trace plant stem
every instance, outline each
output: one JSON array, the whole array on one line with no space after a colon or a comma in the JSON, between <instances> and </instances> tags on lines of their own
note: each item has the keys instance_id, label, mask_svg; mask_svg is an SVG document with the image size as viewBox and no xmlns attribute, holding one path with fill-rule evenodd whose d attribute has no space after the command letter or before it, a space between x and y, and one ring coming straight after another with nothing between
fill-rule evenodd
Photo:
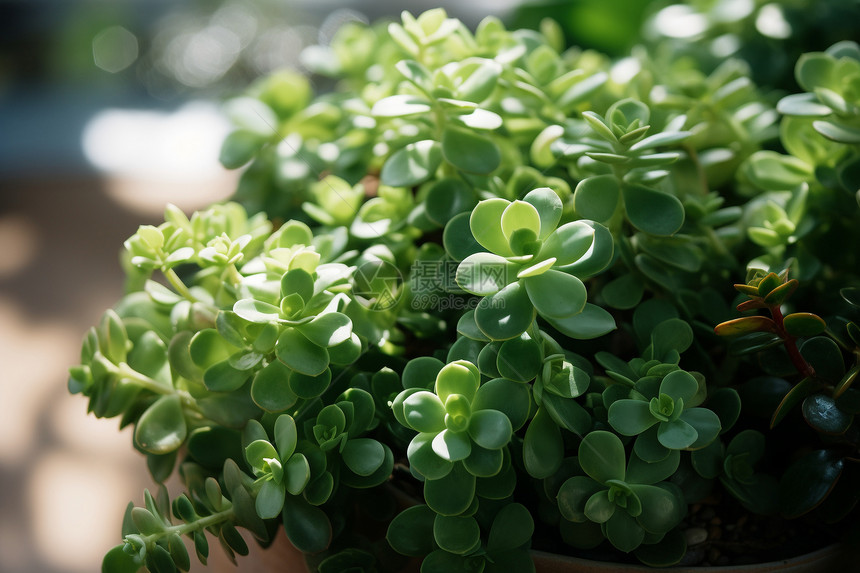
<instances>
[{"instance_id":1,"label":"plant stem","mask_svg":"<svg viewBox=\"0 0 860 573\"><path fill-rule=\"evenodd\" d=\"M164 531L140 537L142 541L148 548L162 537L176 533L180 537L194 531L199 531L218 523L230 520L236 515L232 505L230 508L201 518L195 521L167 527Z\"/></svg>"},{"instance_id":2,"label":"plant stem","mask_svg":"<svg viewBox=\"0 0 860 573\"><path fill-rule=\"evenodd\" d=\"M783 316L778 305L770 305L768 308L776 325L777 333L783 341L784 346L794 367L805 377L810 378L815 378L815 370L802 356L797 346L795 337L791 335L785 330Z\"/></svg>"},{"instance_id":3,"label":"plant stem","mask_svg":"<svg viewBox=\"0 0 860 573\"><path fill-rule=\"evenodd\" d=\"M116 373L118 376L132 380L141 387L154 393L161 395L165 395L174 394L178 395L184 408L194 413L197 418L204 419L195 399L187 392L173 387L160 382L143 374L132 368L126 362L121 362L116 369Z\"/></svg>"},{"instance_id":4,"label":"plant stem","mask_svg":"<svg viewBox=\"0 0 860 573\"><path fill-rule=\"evenodd\" d=\"M198 301L190 292L187 286L182 281L173 269L169 268L170 269L162 269L164 275L176 292L192 303Z\"/></svg>"}]
</instances>

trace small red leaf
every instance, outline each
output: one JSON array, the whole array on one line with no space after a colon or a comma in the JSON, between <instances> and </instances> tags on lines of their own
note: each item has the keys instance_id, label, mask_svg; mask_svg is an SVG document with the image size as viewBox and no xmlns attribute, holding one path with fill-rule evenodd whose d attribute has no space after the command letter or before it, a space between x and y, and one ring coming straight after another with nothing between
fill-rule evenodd
<instances>
[{"instance_id":1,"label":"small red leaf","mask_svg":"<svg viewBox=\"0 0 860 573\"><path fill-rule=\"evenodd\" d=\"M759 298L749 300L739 304L736 307L739 312L743 312L762 308L766 308L767 305Z\"/></svg>"}]
</instances>

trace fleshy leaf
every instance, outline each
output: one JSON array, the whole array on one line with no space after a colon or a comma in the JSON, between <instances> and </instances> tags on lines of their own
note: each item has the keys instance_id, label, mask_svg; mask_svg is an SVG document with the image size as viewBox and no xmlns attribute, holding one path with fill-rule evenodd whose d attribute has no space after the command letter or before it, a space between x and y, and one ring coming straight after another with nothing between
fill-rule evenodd
<instances>
[{"instance_id":1,"label":"fleshy leaf","mask_svg":"<svg viewBox=\"0 0 860 573\"><path fill-rule=\"evenodd\" d=\"M636 228L642 231L656 235L665 236L672 235L680 229L685 219L683 206L677 197L656 190L642 185L626 185L622 188L627 217Z\"/></svg>"}]
</instances>

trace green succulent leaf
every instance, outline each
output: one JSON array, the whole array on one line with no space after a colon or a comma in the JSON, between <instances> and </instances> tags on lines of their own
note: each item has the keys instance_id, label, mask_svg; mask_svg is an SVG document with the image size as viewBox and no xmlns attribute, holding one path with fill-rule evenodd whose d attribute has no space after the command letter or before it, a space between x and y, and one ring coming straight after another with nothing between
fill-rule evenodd
<instances>
[{"instance_id":1,"label":"green succulent leaf","mask_svg":"<svg viewBox=\"0 0 860 573\"><path fill-rule=\"evenodd\" d=\"M478 326L485 335L492 340L505 340L513 338L526 331L533 321L535 314L535 309L528 295L526 288L517 281L506 286L498 292L482 299L475 310L475 319Z\"/></svg>"},{"instance_id":2,"label":"green succulent leaf","mask_svg":"<svg viewBox=\"0 0 860 573\"><path fill-rule=\"evenodd\" d=\"M843 459L837 452L826 450L815 450L795 461L786 471L780 483L779 495L781 512L786 518L794 518L806 514L823 502L843 473L844 465Z\"/></svg>"},{"instance_id":3,"label":"green succulent leaf","mask_svg":"<svg viewBox=\"0 0 860 573\"><path fill-rule=\"evenodd\" d=\"M434 537L434 525L437 514L426 505L416 505L403 510L392 520L388 528L386 538L393 549L399 553L409 556L423 556L435 550Z\"/></svg>"},{"instance_id":4,"label":"green succulent leaf","mask_svg":"<svg viewBox=\"0 0 860 573\"><path fill-rule=\"evenodd\" d=\"M277 342L276 351L278 358L291 369L309 376L316 376L323 373L329 365L329 354L325 348L311 341L296 328L288 327L280 335Z\"/></svg>"},{"instance_id":5,"label":"green succulent leaf","mask_svg":"<svg viewBox=\"0 0 860 573\"><path fill-rule=\"evenodd\" d=\"M476 545L480 544L480 528L477 521L472 516L466 517L437 515L434 520L433 537L440 548L451 553L462 555L467 553L474 549Z\"/></svg>"},{"instance_id":6,"label":"green succulent leaf","mask_svg":"<svg viewBox=\"0 0 860 573\"><path fill-rule=\"evenodd\" d=\"M344 462L350 470L359 475L364 476L368 476L374 473L382 464L385 458L385 452L383 446L378 441L368 438L360 438L347 441L342 453Z\"/></svg>"},{"instance_id":7,"label":"green succulent leaf","mask_svg":"<svg viewBox=\"0 0 860 573\"><path fill-rule=\"evenodd\" d=\"M439 515L448 516L454 516L459 515L466 511L472 503L475 494L476 478L465 469L462 464L454 464L452 470L445 476L439 479L429 479L425 481L424 492L425 499L429 507Z\"/></svg>"},{"instance_id":8,"label":"green succulent leaf","mask_svg":"<svg viewBox=\"0 0 860 573\"><path fill-rule=\"evenodd\" d=\"M408 144L403 148L393 153L384 164L380 176L382 183L393 187L411 187L427 180L433 176L441 163L443 154L443 150L439 143L432 140L425 140Z\"/></svg>"},{"instance_id":9,"label":"green succulent leaf","mask_svg":"<svg viewBox=\"0 0 860 573\"><path fill-rule=\"evenodd\" d=\"M660 444L669 449L683 449L688 447L695 443L698 437L696 429L690 424L681 418L660 423L657 429L657 434Z\"/></svg>"},{"instance_id":10,"label":"green succulent leaf","mask_svg":"<svg viewBox=\"0 0 860 573\"><path fill-rule=\"evenodd\" d=\"M586 218L596 221L608 221L615 212L621 193L621 188L617 178L613 175L599 175L585 178L577 185L574 196L574 206L578 214Z\"/></svg>"},{"instance_id":11,"label":"green succulent leaf","mask_svg":"<svg viewBox=\"0 0 860 573\"><path fill-rule=\"evenodd\" d=\"M328 517L323 510L311 505L301 497L288 496L285 501L284 508L282 513L284 529L291 543L299 550L308 553L317 553L326 549L332 541L332 525Z\"/></svg>"},{"instance_id":12,"label":"green succulent leaf","mask_svg":"<svg viewBox=\"0 0 860 573\"><path fill-rule=\"evenodd\" d=\"M680 229L684 222L685 216L683 206L677 197L656 190L642 185L625 185L622 189L627 217L630 222L639 230L655 235L664 236L672 235Z\"/></svg>"},{"instance_id":13,"label":"green succulent leaf","mask_svg":"<svg viewBox=\"0 0 860 573\"><path fill-rule=\"evenodd\" d=\"M476 444L483 448L490 449L499 449L507 445L511 438L512 432L512 427L509 418L501 412L494 410L481 410L473 412L469 426L469 435Z\"/></svg>"},{"instance_id":14,"label":"green succulent leaf","mask_svg":"<svg viewBox=\"0 0 860 573\"><path fill-rule=\"evenodd\" d=\"M521 547L530 541L534 532L534 521L529 511L524 505L517 503L511 503L506 505L497 513L490 530L487 546L488 551L493 553Z\"/></svg>"},{"instance_id":15,"label":"green succulent leaf","mask_svg":"<svg viewBox=\"0 0 860 573\"><path fill-rule=\"evenodd\" d=\"M658 422L651 412L648 402L642 400L624 399L613 402L609 408L609 422L615 430L623 435L634 436L643 432Z\"/></svg>"},{"instance_id":16,"label":"green succulent leaf","mask_svg":"<svg viewBox=\"0 0 860 573\"><path fill-rule=\"evenodd\" d=\"M161 397L157 400L142 414L135 427L134 438L135 442L140 448L149 453L161 455L174 451L182 445L187 435L187 428L180 398L177 394L169 394Z\"/></svg>"},{"instance_id":17,"label":"green succulent leaf","mask_svg":"<svg viewBox=\"0 0 860 573\"><path fill-rule=\"evenodd\" d=\"M441 145L442 154L445 160L457 168L468 173L487 174L495 170L501 163L501 154L499 149L492 140L482 135L457 127L449 126L443 131Z\"/></svg>"},{"instance_id":18,"label":"green succulent leaf","mask_svg":"<svg viewBox=\"0 0 860 573\"><path fill-rule=\"evenodd\" d=\"M623 481L625 477L626 456L623 445L618 437L609 432L598 430L590 433L583 438L578 451L580 464L585 473L599 483L604 484L610 480L618 480Z\"/></svg>"},{"instance_id":19,"label":"green succulent leaf","mask_svg":"<svg viewBox=\"0 0 860 573\"><path fill-rule=\"evenodd\" d=\"M827 326L823 319L814 314L801 312L786 315L784 318L784 327L787 333L793 336L813 336L823 333Z\"/></svg>"},{"instance_id":20,"label":"green succulent leaf","mask_svg":"<svg viewBox=\"0 0 860 573\"><path fill-rule=\"evenodd\" d=\"M545 408L540 408L528 426L523 443L523 461L527 472L536 479L542 479L553 475L561 464L563 459L563 445L561 432Z\"/></svg>"},{"instance_id":21,"label":"green succulent leaf","mask_svg":"<svg viewBox=\"0 0 860 573\"><path fill-rule=\"evenodd\" d=\"M586 304L587 292L581 280L574 276L560 271L550 269L542 274L521 279L528 294L538 313L547 318L557 318L561 319L581 313Z\"/></svg>"}]
</instances>

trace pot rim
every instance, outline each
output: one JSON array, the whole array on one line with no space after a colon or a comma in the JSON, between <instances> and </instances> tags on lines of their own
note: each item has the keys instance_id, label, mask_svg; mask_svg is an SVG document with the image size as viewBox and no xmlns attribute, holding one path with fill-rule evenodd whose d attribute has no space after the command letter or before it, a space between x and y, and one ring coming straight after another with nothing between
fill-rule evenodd
<instances>
[{"instance_id":1,"label":"pot rim","mask_svg":"<svg viewBox=\"0 0 860 573\"><path fill-rule=\"evenodd\" d=\"M541 562L560 565L567 564L580 566L581 571L591 573L629 571L647 571L651 572L669 570L673 573L704 573L753 572L760 573L793 571L794 567L809 566L814 566L816 571L830 570L820 568L827 564L840 562L844 559L843 544L835 543L817 550L791 558L755 564L716 566L704 566L657 568L634 564L623 565L609 561L597 561L536 550L531 551L537 565Z\"/></svg>"}]
</instances>

